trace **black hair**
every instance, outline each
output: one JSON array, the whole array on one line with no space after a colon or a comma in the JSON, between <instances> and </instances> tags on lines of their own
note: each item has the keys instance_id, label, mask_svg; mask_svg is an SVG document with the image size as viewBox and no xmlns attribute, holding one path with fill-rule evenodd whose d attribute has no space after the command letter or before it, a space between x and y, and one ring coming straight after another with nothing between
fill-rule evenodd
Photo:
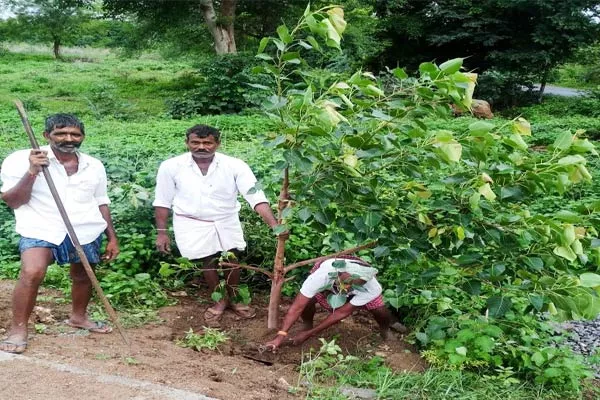
<instances>
[{"instance_id":1,"label":"black hair","mask_svg":"<svg viewBox=\"0 0 600 400\"><path fill-rule=\"evenodd\" d=\"M209 136L213 136L218 143L220 140L220 136L221 134L219 130L213 127L206 125L199 124L189 128L186 132L186 139L189 139L190 135L195 135L201 138L205 138Z\"/></svg>"},{"instance_id":2,"label":"black hair","mask_svg":"<svg viewBox=\"0 0 600 400\"><path fill-rule=\"evenodd\" d=\"M59 113L48 116L45 121L45 132L50 134L53 130L68 127L75 127L80 129L81 133L85 135L85 130L84 125L76 116L69 114Z\"/></svg>"}]
</instances>

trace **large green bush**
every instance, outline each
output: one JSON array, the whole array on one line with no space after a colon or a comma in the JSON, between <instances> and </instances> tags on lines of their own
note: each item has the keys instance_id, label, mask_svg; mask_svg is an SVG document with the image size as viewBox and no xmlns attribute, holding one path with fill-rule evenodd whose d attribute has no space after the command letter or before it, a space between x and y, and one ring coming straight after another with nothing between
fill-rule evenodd
<instances>
[{"instance_id":1,"label":"large green bush","mask_svg":"<svg viewBox=\"0 0 600 400\"><path fill-rule=\"evenodd\" d=\"M256 77L251 74L250 70L255 63L253 58L245 53L222 55L208 58L201 62L196 72L203 80L196 89L186 92L182 97L169 101L169 114L175 118L181 118L201 114L219 114L238 113L247 108L255 106L261 101L260 93L250 85L259 83Z\"/></svg>"}]
</instances>

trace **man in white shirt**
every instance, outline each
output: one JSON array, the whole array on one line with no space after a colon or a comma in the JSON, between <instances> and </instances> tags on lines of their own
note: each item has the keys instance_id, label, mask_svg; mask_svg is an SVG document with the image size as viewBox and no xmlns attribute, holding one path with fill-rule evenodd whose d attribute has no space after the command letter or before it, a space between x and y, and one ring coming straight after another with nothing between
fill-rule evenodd
<instances>
[{"instance_id":1,"label":"man in white shirt","mask_svg":"<svg viewBox=\"0 0 600 400\"><path fill-rule=\"evenodd\" d=\"M87 306L91 297L92 285L74 248L42 172L43 166L47 166L80 242L91 264L96 264L102 259L108 261L113 260L120 253L108 206L106 171L100 161L78 151L85 137L84 125L76 118L68 114L55 114L46 119L44 136L50 145L37 150L22 150L14 152L3 161L0 173L2 182L1 197L15 212L16 230L21 236L19 247L21 254L21 273L13 293L13 314L11 327L7 339L0 343L0 350L15 353L22 353L27 347L27 323L35 303L38 290L49 265L55 261L60 264L70 263L70 274L72 281L72 313L66 324L98 333L109 333L112 329L103 323L90 321L87 315ZM99 253L103 231L108 238L105 252L101 257Z\"/></svg>"},{"instance_id":2,"label":"man in white shirt","mask_svg":"<svg viewBox=\"0 0 600 400\"><path fill-rule=\"evenodd\" d=\"M168 232L168 220L171 208L173 212L173 227L177 246L183 257L203 265L203 275L212 293L217 288L219 281L217 269L219 257L223 251L238 253L246 248L239 216L240 204L237 199L239 193L243 196L255 212L259 214L268 226L273 228L277 225L277 221L263 192L254 188L257 181L249 166L242 160L216 152L220 145L220 132L215 128L204 125L197 125L187 130L185 142L189 152L172 158L161 163L157 175L154 205L157 234L156 245L159 251L167 254L170 250L170 238ZM256 314L250 307L233 301L240 276L240 268L226 271L226 287L229 298L222 299L207 309L203 317L208 325L216 325L227 307L243 318L251 318Z\"/></svg>"},{"instance_id":3,"label":"man in white shirt","mask_svg":"<svg viewBox=\"0 0 600 400\"><path fill-rule=\"evenodd\" d=\"M311 269L311 273L302 286L299 293L294 300L285 317L281 328L274 339L266 343L267 349L276 350L287 338L289 329L301 316L303 323L303 329L290 340L294 345L301 344L308 339L351 315L354 311L361 308L369 311L379 325L380 334L384 340L388 337L391 318L383 300L381 286L375 277L377 270L359 258L351 256L339 256L335 258L330 258L318 263ZM330 312L329 316L314 328L313 323L316 302L320 304L323 308Z\"/></svg>"}]
</instances>

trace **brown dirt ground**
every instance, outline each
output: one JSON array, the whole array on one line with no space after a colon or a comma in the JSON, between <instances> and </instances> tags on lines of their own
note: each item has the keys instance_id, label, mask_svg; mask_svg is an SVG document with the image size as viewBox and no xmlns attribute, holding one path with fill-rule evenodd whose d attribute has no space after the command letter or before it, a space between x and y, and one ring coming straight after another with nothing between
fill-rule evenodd
<instances>
[{"instance_id":1,"label":"brown dirt ground","mask_svg":"<svg viewBox=\"0 0 600 400\"><path fill-rule=\"evenodd\" d=\"M311 339L301 347L283 346L277 354L258 353L256 347L274 337L266 330L267 309L266 299L254 299L257 316L250 320L238 320L228 310L221 321L221 327L231 339L217 351L200 352L177 346L174 341L183 337L189 329L200 332L204 324L202 315L208 306L206 293L199 295L192 289L186 289L190 296L178 297L178 304L160 309L161 322L126 330L132 345L125 345L116 330L110 335L92 334L71 328L61 323L68 317L70 305L55 301L63 297L60 292L44 288L40 292L37 305L49 308L56 322L47 324L44 333L36 333L32 321L30 325L30 341L26 355L36 358L46 359L108 374L113 374L160 383L222 399L297 399L277 382L282 377L294 387L298 382L297 368L304 353L320 347L319 339ZM426 365L412 347L396 336L384 344L376 333L376 324L368 314L360 312L323 333L326 339L337 338L336 343L347 353L362 357L376 354L383 357L388 365L396 371L422 371ZM0 281L0 328L9 329L11 295L14 281ZM316 321L325 317L326 312L317 312ZM283 315L290 303L285 301L281 309Z\"/></svg>"}]
</instances>

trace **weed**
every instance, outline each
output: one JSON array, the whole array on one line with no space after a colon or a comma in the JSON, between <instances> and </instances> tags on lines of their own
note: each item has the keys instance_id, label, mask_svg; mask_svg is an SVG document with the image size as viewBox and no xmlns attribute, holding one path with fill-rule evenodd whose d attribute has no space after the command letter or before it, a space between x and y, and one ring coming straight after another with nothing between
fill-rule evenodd
<instances>
[{"instance_id":1,"label":"weed","mask_svg":"<svg viewBox=\"0 0 600 400\"><path fill-rule=\"evenodd\" d=\"M184 338L177 341L176 345L186 348L192 348L200 352L203 349L216 350L224 343L230 339L227 334L216 328L203 327L203 330L201 334L194 333L192 328L189 329Z\"/></svg>"}]
</instances>

